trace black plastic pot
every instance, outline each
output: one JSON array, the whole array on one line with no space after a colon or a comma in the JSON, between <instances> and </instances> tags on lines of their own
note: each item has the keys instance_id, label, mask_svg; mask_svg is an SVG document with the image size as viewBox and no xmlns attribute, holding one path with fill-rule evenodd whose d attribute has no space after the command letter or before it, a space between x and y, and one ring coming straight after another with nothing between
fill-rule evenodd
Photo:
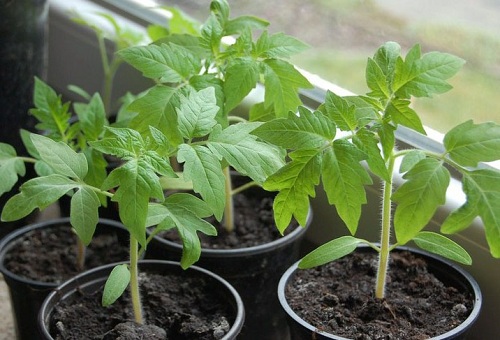
<instances>
[{"instance_id":1,"label":"black plastic pot","mask_svg":"<svg viewBox=\"0 0 500 340\"><path fill-rule=\"evenodd\" d=\"M425 259L428 264L428 270L446 285L453 286L461 290L469 291L474 298L474 306L468 318L459 326L441 335L431 338L435 340L456 339L465 339L467 332L478 318L482 304L482 296L479 285L471 275L459 266L438 256L418 249L404 247L400 247L393 251L407 250ZM285 294L286 287L295 274L298 269L298 262L295 262L283 275L279 283L278 290L278 295L279 301L283 309L286 313L292 340L321 339L349 340L346 338L325 332L318 329L304 320L293 311L287 301ZM366 246L361 246L355 251L369 252L374 250Z\"/></svg>"},{"instance_id":2,"label":"black plastic pot","mask_svg":"<svg viewBox=\"0 0 500 340\"><path fill-rule=\"evenodd\" d=\"M281 276L287 268L299 258L300 254L301 241L305 235L307 227L297 227L294 231L283 237L270 243L252 247L236 249L202 249L201 257L196 265L209 270L221 276L234 286L242 298L245 305L246 314L245 325L238 339L282 339L288 337L288 328L286 324L286 317L279 304L276 292L276 288ZM178 261L182 253L181 245L163 238L155 237L148 246L146 257Z\"/></svg>"},{"instance_id":3,"label":"black plastic pot","mask_svg":"<svg viewBox=\"0 0 500 340\"><path fill-rule=\"evenodd\" d=\"M29 340L38 339L39 335L37 325L37 319L40 307L49 293L58 286L61 282L43 282L30 279L24 277L7 269L5 265L6 255L16 247L23 239L26 234L38 229L63 227L68 229L69 223L69 218L61 218L42 222L29 225L14 231L6 236L0 243L0 270L8 287L14 319L16 335L18 340ZM110 220L101 219L96 230L96 234L109 232L111 228L117 234L119 242L123 242L124 246L128 244L128 232L120 223Z\"/></svg>"},{"instance_id":4,"label":"black plastic pot","mask_svg":"<svg viewBox=\"0 0 500 340\"><path fill-rule=\"evenodd\" d=\"M215 288L211 289L210 294L216 294L219 300L225 300L234 312L234 317L230 328L223 338L225 340L236 339L243 326L245 315L245 311L243 303L236 290L226 281L217 275L209 271L192 265L188 270L183 270L178 262L155 260L143 260L139 262L139 272L153 272L165 275L174 274L189 277L201 277L208 278L214 282ZM42 339L53 339L50 333L50 328L54 322L50 317L60 301L65 299L72 298L72 294L76 292L91 293L102 289L109 274L116 264L110 264L87 271L69 280L60 286L50 294L44 302L40 310L38 321L38 325L41 331Z\"/></svg>"}]
</instances>

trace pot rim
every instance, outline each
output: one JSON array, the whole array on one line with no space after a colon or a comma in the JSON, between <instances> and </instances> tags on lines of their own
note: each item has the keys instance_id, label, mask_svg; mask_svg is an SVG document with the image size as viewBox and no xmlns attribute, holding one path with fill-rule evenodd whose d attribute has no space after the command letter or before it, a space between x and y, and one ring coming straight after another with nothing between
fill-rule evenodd
<instances>
[{"instance_id":1,"label":"pot rim","mask_svg":"<svg viewBox=\"0 0 500 340\"><path fill-rule=\"evenodd\" d=\"M5 277L18 282L23 282L32 286L36 289L52 289L57 287L60 283L39 281L31 279L15 273L6 268L4 264L5 255L15 246L15 242L26 233L39 229L47 227L53 227L70 225L70 217L63 217L61 218L54 218L30 224L13 231L5 236L0 242L0 271ZM110 225L124 229L124 225L117 221L100 217L98 224L103 224Z\"/></svg>"},{"instance_id":2,"label":"pot rim","mask_svg":"<svg viewBox=\"0 0 500 340\"><path fill-rule=\"evenodd\" d=\"M255 255L265 253L271 250L275 250L288 245L294 242L299 238L305 235L306 232L311 224L313 216L312 210L310 206L305 226L298 225L293 231L286 235L270 242L250 247L225 249L202 248L201 252L201 256L205 256L213 258L222 257L234 257ZM158 242L165 244L173 248L180 253L182 250L182 245L176 242L168 240L157 235L153 238Z\"/></svg>"},{"instance_id":3,"label":"pot rim","mask_svg":"<svg viewBox=\"0 0 500 340\"><path fill-rule=\"evenodd\" d=\"M183 271L195 271L207 276L208 276L217 281L225 287L234 301L236 312L235 318L228 332L221 340L235 339L243 327L245 316L244 304L241 297L235 288L230 283L220 276L209 270L193 265L186 269L182 269L180 262L165 260L149 259L147 260L139 260L139 267L142 263L146 265L150 264L174 266L177 267ZM64 282L53 290L46 298L42 304L38 316L38 324L42 334L48 339L53 339L46 330L44 317L48 312L48 304L53 299L67 295L76 289L74 288L65 292L65 288L72 285L76 281L83 280L87 276L91 276L99 271L110 272L114 266L121 264L128 264L130 261L120 261L93 268L83 272Z\"/></svg>"},{"instance_id":4,"label":"pot rim","mask_svg":"<svg viewBox=\"0 0 500 340\"><path fill-rule=\"evenodd\" d=\"M461 324L447 332L431 338L433 340L440 340L449 339L453 336L459 335L465 332L470 326L479 316L482 305L482 294L478 283L471 274L457 264L438 255L416 248L404 246L399 246L394 250L409 251L424 256L448 266L457 274L463 277L470 287L471 292L474 294L472 311L469 315ZM349 339L320 330L307 322L295 313L288 303L285 293L286 286L298 267L299 260L287 269L280 279L278 286L278 299L286 314L292 318L303 327L328 339L349 340ZM371 248L366 245L359 245L362 247Z\"/></svg>"}]
</instances>

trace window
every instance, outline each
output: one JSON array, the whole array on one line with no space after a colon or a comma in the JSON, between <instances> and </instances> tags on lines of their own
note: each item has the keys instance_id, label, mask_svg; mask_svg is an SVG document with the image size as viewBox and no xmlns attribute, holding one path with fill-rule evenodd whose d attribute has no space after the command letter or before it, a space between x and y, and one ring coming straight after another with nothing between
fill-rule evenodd
<instances>
[{"instance_id":1,"label":"window","mask_svg":"<svg viewBox=\"0 0 500 340\"><path fill-rule=\"evenodd\" d=\"M472 6L470 0L448 1L421 0L417 1L403 0L314 0L310 1L288 0L277 1L259 0L249 1L235 0L230 2L233 15L252 14L271 21L270 31L281 31L299 38L310 45L311 49L296 56L293 60L298 66L340 86L357 93L367 92L364 82L364 68L367 60L382 43L390 40L398 42L405 50L417 43L421 44L423 53L437 50L452 53L468 61L462 71L450 80L455 89L432 100L422 99L416 101L413 106L423 117L425 125L442 132L464 120L474 118L476 122L495 121L500 122L500 110L496 100L500 86L500 29L500 3L489 0L476 0ZM165 4L178 6L194 17L200 20L206 17L209 0L200 1L190 0L157 0Z\"/></svg>"}]
</instances>

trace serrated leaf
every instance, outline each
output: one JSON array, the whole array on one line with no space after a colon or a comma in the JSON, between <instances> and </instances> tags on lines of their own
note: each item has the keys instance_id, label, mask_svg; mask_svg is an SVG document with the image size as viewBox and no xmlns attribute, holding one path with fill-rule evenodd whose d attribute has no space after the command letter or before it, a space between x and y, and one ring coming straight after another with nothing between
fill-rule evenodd
<instances>
[{"instance_id":1,"label":"serrated leaf","mask_svg":"<svg viewBox=\"0 0 500 340\"><path fill-rule=\"evenodd\" d=\"M142 46L135 46L124 49L117 52L119 56L123 58L128 63L140 71L147 78L157 79L161 82L166 83L177 83L189 79L190 76L199 73L201 67L201 63L198 57L185 48L171 43L166 44Z\"/></svg>"},{"instance_id":2,"label":"serrated leaf","mask_svg":"<svg viewBox=\"0 0 500 340\"><path fill-rule=\"evenodd\" d=\"M249 114L249 121L254 122L266 122L271 120L275 118L275 116L274 107L266 107L263 102L259 102L261 103L254 104L250 109Z\"/></svg>"},{"instance_id":3,"label":"serrated leaf","mask_svg":"<svg viewBox=\"0 0 500 340\"><path fill-rule=\"evenodd\" d=\"M259 64L251 58L236 58L231 61L228 66L225 73L224 90L226 101L225 110L229 112L231 110L241 103L244 98L249 94L252 89L256 87L260 74Z\"/></svg>"},{"instance_id":4,"label":"serrated leaf","mask_svg":"<svg viewBox=\"0 0 500 340\"><path fill-rule=\"evenodd\" d=\"M390 115L393 122L407 127L421 133L422 134L426 135L426 133L419 116L413 109L409 107L411 101L403 99L397 99L397 98L390 101L386 108L386 114Z\"/></svg>"},{"instance_id":5,"label":"serrated leaf","mask_svg":"<svg viewBox=\"0 0 500 340\"><path fill-rule=\"evenodd\" d=\"M97 92L91 99L88 104L76 104L74 105L80 124L80 126L85 135L88 140L97 140L103 131L105 125L108 125L105 112L104 105L100 96Z\"/></svg>"},{"instance_id":6,"label":"serrated leaf","mask_svg":"<svg viewBox=\"0 0 500 340\"><path fill-rule=\"evenodd\" d=\"M426 157L425 153L421 150L413 150L409 152L403 157L403 158L401 163L399 172L402 173L406 172L412 169L417 163L426 158Z\"/></svg>"},{"instance_id":7,"label":"serrated leaf","mask_svg":"<svg viewBox=\"0 0 500 340\"><path fill-rule=\"evenodd\" d=\"M177 157L179 162L184 163L184 179L192 181L194 191L200 194L204 200L210 207L216 219L220 221L224 212L225 202L225 178L221 168L221 160L206 147L198 146L191 146L183 143L179 148L178 156Z\"/></svg>"},{"instance_id":8,"label":"serrated leaf","mask_svg":"<svg viewBox=\"0 0 500 340\"><path fill-rule=\"evenodd\" d=\"M391 94L387 78L380 66L376 63L373 59L369 58L367 64L365 75L367 84L371 91L369 94L370 96L378 98L385 99L389 98Z\"/></svg>"},{"instance_id":9,"label":"serrated leaf","mask_svg":"<svg viewBox=\"0 0 500 340\"><path fill-rule=\"evenodd\" d=\"M464 166L470 166L475 167L480 162L488 162L500 159L500 125L492 122L478 124L474 124L472 120L468 120L449 131L444 138L444 145L446 150L452 159Z\"/></svg>"},{"instance_id":10,"label":"serrated leaf","mask_svg":"<svg viewBox=\"0 0 500 340\"><path fill-rule=\"evenodd\" d=\"M50 137L58 141L62 140L62 134L69 128L69 121L71 114L69 111L69 103L63 104L60 96L46 83L37 77L35 78L33 102L34 101L35 108L31 109L30 113L36 117L39 122L36 126L37 129L42 130Z\"/></svg>"},{"instance_id":11,"label":"serrated leaf","mask_svg":"<svg viewBox=\"0 0 500 340\"><path fill-rule=\"evenodd\" d=\"M0 196L9 191L14 187L18 180L18 176L24 176L26 172L26 169L23 161L19 158L17 156L15 149L10 144L0 143Z\"/></svg>"},{"instance_id":12,"label":"serrated leaf","mask_svg":"<svg viewBox=\"0 0 500 340\"><path fill-rule=\"evenodd\" d=\"M374 133L373 133L363 128L357 131L353 138L353 144L367 156L366 160L372 172L383 179L389 181L391 176L389 173L381 153L379 146L379 142Z\"/></svg>"},{"instance_id":13,"label":"serrated leaf","mask_svg":"<svg viewBox=\"0 0 500 340\"><path fill-rule=\"evenodd\" d=\"M324 106L324 111L335 123L341 130L346 131L353 131L357 126L356 107L343 98L330 91L327 91Z\"/></svg>"},{"instance_id":14,"label":"serrated leaf","mask_svg":"<svg viewBox=\"0 0 500 340\"><path fill-rule=\"evenodd\" d=\"M118 202L120 219L130 232L144 248L146 239L145 234L145 229L148 206L151 197L160 200L164 200L163 192L157 176L148 164L140 160L135 159L129 161L112 171L103 184L103 189L106 190L113 188L117 188L112 200Z\"/></svg>"},{"instance_id":15,"label":"serrated leaf","mask_svg":"<svg viewBox=\"0 0 500 340\"><path fill-rule=\"evenodd\" d=\"M227 114L225 107L225 94L223 88L223 81L218 78L216 74L203 74L201 75L196 75L190 78L189 85L197 91L200 91L209 87L213 87L215 94L216 104L219 108L215 118L217 122L223 126L227 126L228 123Z\"/></svg>"},{"instance_id":16,"label":"serrated leaf","mask_svg":"<svg viewBox=\"0 0 500 340\"><path fill-rule=\"evenodd\" d=\"M458 208L450 213L445 220L441 225L440 231L445 234L451 234L459 232L463 230L468 227L479 214L479 211L477 206L479 203L479 199L471 199L469 198L468 202Z\"/></svg>"},{"instance_id":17,"label":"serrated leaf","mask_svg":"<svg viewBox=\"0 0 500 340\"><path fill-rule=\"evenodd\" d=\"M76 152L63 142L57 142L47 137L41 136L43 135L32 134L31 139L39 154L42 160L50 166L55 173L69 177L82 179L86 176L88 169L88 165L84 155Z\"/></svg>"},{"instance_id":18,"label":"serrated leaf","mask_svg":"<svg viewBox=\"0 0 500 340\"><path fill-rule=\"evenodd\" d=\"M298 267L301 269L306 269L311 268L325 264L338 259L351 253L356 249L358 245L364 241L351 236L345 236L332 240L320 246L302 258L299 263Z\"/></svg>"},{"instance_id":19,"label":"serrated leaf","mask_svg":"<svg viewBox=\"0 0 500 340\"><path fill-rule=\"evenodd\" d=\"M253 29L262 30L269 26L269 22L263 19L254 16L250 16L244 15L245 16L240 16L233 19L227 21L224 28L225 35L231 35L241 33L249 29Z\"/></svg>"},{"instance_id":20,"label":"serrated leaf","mask_svg":"<svg viewBox=\"0 0 500 340\"><path fill-rule=\"evenodd\" d=\"M79 184L64 176L56 174L47 176L34 178L24 183L20 188L20 193L10 198L6 203L2 212L2 220L7 221L12 221L20 219L26 216L36 208L42 210L55 202L69 191L79 186Z\"/></svg>"},{"instance_id":21,"label":"serrated leaf","mask_svg":"<svg viewBox=\"0 0 500 340\"><path fill-rule=\"evenodd\" d=\"M276 145L290 149L307 149L318 148L332 141L336 133L336 127L333 121L318 111L310 112L307 108L300 111L300 117L292 113L289 114L287 118L276 119L265 123L255 129L252 133L262 139Z\"/></svg>"},{"instance_id":22,"label":"serrated leaf","mask_svg":"<svg viewBox=\"0 0 500 340\"><path fill-rule=\"evenodd\" d=\"M172 145L179 145L182 141L182 137L178 130L176 108L180 103L179 101L180 89L161 85L157 85L152 88L144 95L138 98L129 105L129 110L138 112L138 115L131 121L130 126L145 136L150 132L150 126L155 127L164 134Z\"/></svg>"},{"instance_id":23,"label":"serrated leaf","mask_svg":"<svg viewBox=\"0 0 500 340\"><path fill-rule=\"evenodd\" d=\"M470 256L465 249L464 249L458 244L442 235L436 233L423 231L417 234L413 239L416 245L421 248L432 253L439 255L446 258L463 264L470 265L472 264L472 260Z\"/></svg>"},{"instance_id":24,"label":"serrated leaf","mask_svg":"<svg viewBox=\"0 0 500 340\"><path fill-rule=\"evenodd\" d=\"M140 134L136 130L125 128L112 128L108 127L107 129L111 134L111 135L100 140L88 142L94 149L106 154L115 156L124 160L135 159L141 152L144 147L145 147L144 142Z\"/></svg>"},{"instance_id":25,"label":"serrated leaf","mask_svg":"<svg viewBox=\"0 0 500 340\"><path fill-rule=\"evenodd\" d=\"M126 264L121 264L114 267L106 281L103 293L102 300L102 306L107 307L114 303L124 292L128 286L130 282L130 272Z\"/></svg>"},{"instance_id":26,"label":"serrated leaf","mask_svg":"<svg viewBox=\"0 0 500 340\"><path fill-rule=\"evenodd\" d=\"M335 205L337 211L342 219L346 224L351 234L355 234L361 214L361 206L367 202L364 186L372 183L371 178L360 162L366 158L365 154L358 149L352 144L342 140L336 140L331 148L324 151L321 171L322 180L329 203Z\"/></svg>"},{"instance_id":27,"label":"serrated leaf","mask_svg":"<svg viewBox=\"0 0 500 340\"><path fill-rule=\"evenodd\" d=\"M289 58L293 55L308 49L309 46L303 42L293 37L280 32L270 35L269 36L268 31L264 31L258 39L255 45L255 49L253 53L258 57L265 58Z\"/></svg>"},{"instance_id":28,"label":"serrated leaf","mask_svg":"<svg viewBox=\"0 0 500 340\"><path fill-rule=\"evenodd\" d=\"M179 130L184 138L191 139L208 135L216 124L215 117L219 109L216 103L215 93L214 88L210 87L196 92L191 90L187 96L180 96L180 107L176 110Z\"/></svg>"},{"instance_id":29,"label":"serrated leaf","mask_svg":"<svg viewBox=\"0 0 500 340\"><path fill-rule=\"evenodd\" d=\"M99 218L98 209L101 204L100 203L99 198L95 192L88 188L83 187L76 191L71 198L70 209L70 222L81 241L86 245L90 243L94 234Z\"/></svg>"},{"instance_id":30,"label":"serrated leaf","mask_svg":"<svg viewBox=\"0 0 500 340\"><path fill-rule=\"evenodd\" d=\"M486 238L489 245L491 254L496 258L500 258L500 172L488 169L481 169L483 170L472 171L464 175L463 184L463 189L467 196L467 205L470 205L469 209L476 209L483 222L485 228Z\"/></svg>"},{"instance_id":31,"label":"serrated leaf","mask_svg":"<svg viewBox=\"0 0 500 340\"><path fill-rule=\"evenodd\" d=\"M397 240L401 245L405 244L413 238L430 220L433 216L439 205L444 204L446 199L446 193L450 180L450 174L440 161L430 158L426 158L417 163L412 169L402 177L407 180L396 190L392 196L392 200L398 204L394 216L394 227Z\"/></svg>"},{"instance_id":32,"label":"serrated leaf","mask_svg":"<svg viewBox=\"0 0 500 340\"><path fill-rule=\"evenodd\" d=\"M397 62L400 57L401 52L401 48L399 44L395 42L390 41L383 44L376 52L373 57L373 59L380 68L384 74L387 78L388 83L391 84L392 82L391 76L394 72Z\"/></svg>"},{"instance_id":33,"label":"serrated leaf","mask_svg":"<svg viewBox=\"0 0 500 340\"><path fill-rule=\"evenodd\" d=\"M311 88L312 86L308 80L291 64L285 61L276 59L267 59L260 64L264 66L264 75L265 97L264 102L266 107L273 106L277 117L286 117L289 111L295 111L298 106L301 105L301 101L298 95L298 88Z\"/></svg>"},{"instance_id":34,"label":"serrated leaf","mask_svg":"<svg viewBox=\"0 0 500 340\"><path fill-rule=\"evenodd\" d=\"M250 134L260 123L239 123L232 125L221 131L219 126L215 129L209 137L207 145L215 154L219 155L241 174L251 178L259 184L263 183L267 177L275 172L284 165L284 151L273 145L257 140L257 137Z\"/></svg>"},{"instance_id":35,"label":"serrated leaf","mask_svg":"<svg viewBox=\"0 0 500 340\"><path fill-rule=\"evenodd\" d=\"M411 96L418 97L432 97L433 94L438 94L446 92L453 87L445 81L450 78L458 72L465 62L463 59L447 53L437 52L431 52L422 55L421 59L416 60L408 67L412 68L411 73L412 78L403 84L397 84L401 87L392 89L400 96L406 98Z\"/></svg>"},{"instance_id":36,"label":"serrated leaf","mask_svg":"<svg viewBox=\"0 0 500 340\"><path fill-rule=\"evenodd\" d=\"M182 268L186 269L198 260L201 253L201 244L197 232L201 232L210 236L215 236L217 233L216 228L193 212L192 205L195 201L179 199L178 197L168 197L164 204L169 211L169 216L176 226L182 241L183 247L182 257L180 261ZM204 209L202 201L196 201L201 207L193 209L198 213L200 209Z\"/></svg>"},{"instance_id":37,"label":"serrated leaf","mask_svg":"<svg viewBox=\"0 0 500 340\"><path fill-rule=\"evenodd\" d=\"M319 184L321 165L321 154L319 150L312 149L296 150L289 154L291 161L284 166L266 180L263 185L264 189L271 191L280 191L274 199L273 208L275 220L279 231L283 233L289 225L293 216L298 221L300 225L306 225L307 218L309 211L309 197L315 197L315 187Z\"/></svg>"}]
</instances>

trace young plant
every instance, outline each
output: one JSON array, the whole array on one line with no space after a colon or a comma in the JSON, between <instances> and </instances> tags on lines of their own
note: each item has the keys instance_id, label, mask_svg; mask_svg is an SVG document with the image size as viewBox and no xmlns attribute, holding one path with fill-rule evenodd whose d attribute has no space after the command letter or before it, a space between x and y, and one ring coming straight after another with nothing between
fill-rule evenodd
<instances>
[{"instance_id":1,"label":"young plant","mask_svg":"<svg viewBox=\"0 0 500 340\"><path fill-rule=\"evenodd\" d=\"M207 202L217 220L224 218L224 226L229 232L234 228L232 196L247 186L233 190L228 164L241 174L250 177L256 184L262 184L266 177L275 171L280 158L270 159L264 149L254 149L246 134L257 124L246 125L242 128L231 127L233 135L222 133L228 141L206 149L201 153L196 149L192 150L181 146L189 134L188 127L179 124L187 119L180 116L179 107L180 98L190 95L194 90L198 91L213 87L218 108L211 125L188 138L200 138L199 134L206 135L208 130L215 128L211 136L215 136L217 130L222 131L234 123L246 121L241 117L230 114L260 82L264 85L264 101L253 106L249 119L254 122L286 116L288 111L295 110L301 103L298 93L299 88L312 87L307 80L286 58L305 49L306 45L294 38L281 33L270 35L266 29L268 23L262 19L250 16L230 17L230 9L226 0L213 0L210 6L210 15L203 25L197 25L180 11L169 8L173 16L169 30L156 27L148 31L160 38L150 45L132 47L119 51L119 56L142 73L146 77L155 80L155 85L129 106L129 110L138 113L130 122L130 127L140 132L143 138L152 138L150 126L154 126L166 136L171 148L180 148L181 162L185 162L185 179L192 181L192 188ZM243 155L238 160L232 159L226 148L238 147ZM218 171L211 171L224 158L224 176ZM256 30L262 31L257 40L253 39ZM266 157L270 163L261 162Z\"/></svg>"},{"instance_id":2,"label":"young plant","mask_svg":"<svg viewBox=\"0 0 500 340\"><path fill-rule=\"evenodd\" d=\"M398 43L388 42L379 48L373 58L369 58L366 69L366 79L370 92L363 96L340 97L329 91L324 102L315 112L301 106L298 113L290 113L288 117L275 119L260 126L253 133L263 139L290 150L288 163L264 182L264 189L279 191L274 202L275 220L282 233L293 216L301 223L305 222L310 197L315 197L315 188L321 181L330 204L334 205L352 236L344 236L326 243L304 257L299 264L299 268L308 268L324 264L351 253L361 243L366 243L379 253L379 258L375 294L380 300L384 297L389 254L395 247L414 241L418 247L464 264L471 264L471 258L463 248L444 235L464 230L477 215L482 219L491 253L495 258L500 258L500 171L482 166L480 162L488 162L500 159L500 125L493 123L474 124L471 120L460 124L446 133L443 143L444 149L439 153L417 149L398 149L395 134L400 125L423 134L425 130L418 115L410 106L412 97L429 97L451 90L447 80L458 72L465 61L453 55L437 52L422 54L419 45L414 45L403 59ZM372 184L372 175L383 184L380 240L376 243L355 237L363 205L366 201L365 186ZM451 178L449 169L455 169L462 177L462 187L467 199L464 205L451 213L444 222L439 233L423 230L439 206L445 203L447 190ZM402 175L402 184L394 190L396 176ZM391 244L391 231L396 241Z\"/></svg>"}]
</instances>

